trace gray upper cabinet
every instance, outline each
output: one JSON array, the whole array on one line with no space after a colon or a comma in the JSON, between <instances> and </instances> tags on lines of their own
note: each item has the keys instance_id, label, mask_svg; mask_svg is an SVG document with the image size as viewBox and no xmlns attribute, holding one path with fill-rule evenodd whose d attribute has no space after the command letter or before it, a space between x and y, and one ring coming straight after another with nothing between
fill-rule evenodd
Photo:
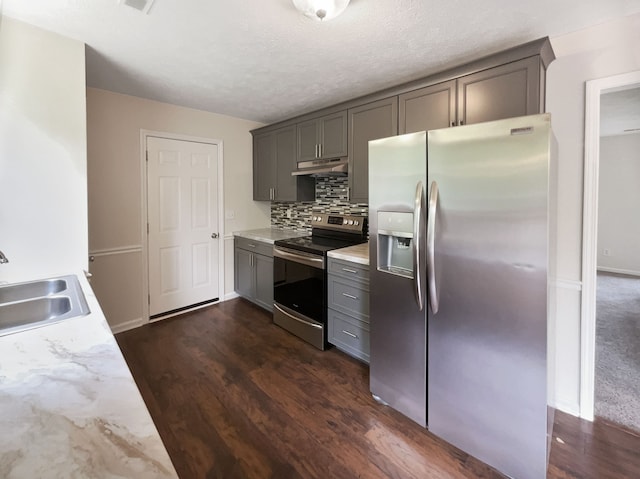
<instances>
[{"instance_id":1,"label":"gray upper cabinet","mask_svg":"<svg viewBox=\"0 0 640 479\"><path fill-rule=\"evenodd\" d=\"M324 159L344 157L347 156L347 110L338 112L297 124L297 146L298 144L297 157L297 161L309 161L317 159Z\"/></svg>"},{"instance_id":2,"label":"gray upper cabinet","mask_svg":"<svg viewBox=\"0 0 640 479\"><path fill-rule=\"evenodd\" d=\"M298 177L297 184L287 183L282 165L270 171L268 165L289 163L291 135L290 129L278 140L272 135L276 128L295 128L295 147L294 156L296 162L349 157L349 198L351 202L368 203L368 141L395 135L483 122L545 112L546 69L555 58L549 38L535 40L420 79L281 122L254 131L254 199L281 199L285 201L310 201L314 199L314 193L308 177ZM265 160L256 163L256 156Z\"/></svg>"},{"instance_id":3,"label":"gray upper cabinet","mask_svg":"<svg viewBox=\"0 0 640 479\"><path fill-rule=\"evenodd\" d=\"M540 78L542 66L538 55L481 71L452 80L399 95L399 128L400 134L436 129L540 113L544 110Z\"/></svg>"},{"instance_id":4,"label":"gray upper cabinet","mask_svg":"<svg viewBox=\"0 0 640 479\"><path fill-rule=\"evenodd\" d=\"M291 172L296 169L296 131L295 127L287 127L275 131L274 134L276 165L276 182L274 199L282 201L295 201L297 198L297 177L292 176Z\"/></svg>"},{"instance_id":5,"label":"gray upper cabinet","mask_svg":"<svg viewBox=\"0 0 640 479\"><path fill-rule=\"evenodd\" d=\"M275 163L274 140L273 132L264 132L253 137L253 173L254 177L253 186L253 194L254 200L262 200L267 201L272 199L272 191L275 185Z\"/></svg>"},{"instance_id":6,"label":"gray upper cabinet","mask_svg":"<svg viewBox=\"0 0 640 479\"><path fill-rule=\"evenodd\" d=\"M470 124L538 113L543 111L540 80L541 72L541 66L539 57L535 56L458 78L458 104L457 125Z\"/></svg>"},{"instance_id":7,"label":"gray upper cabinet","mask_svg":"<svg viewBox=\"0 0 640 479\"><path fill-rule=\"evenodd\" d=\"M456 80L452 80L399 95L399 133L402 134L444 128L455 125L456 117Z\"/></svg>"},{"instance_id":8,"label":"gray upper cabinet","mask_svg":"<svg viewBox=\"0 0 640 479\"><path fill-rule=\"evenodd\" d=\"M368 203L368 141L398 135L398 97L394 96L354 108L348 110L349 126L349 176L350 202Z\"/></svg>"},{"instance_id":9,"label":"gray upper cabinet","mask_svg":"<svg viewBox=\"0 0 640 479\"><path fill-rule=\"evenodd\" d=\"M254 176L254 200L297 201L313 201L315 197L315 180L310 177L291 176L291 172L296 169L296 125L289 126L261 133L254 136L254 166L253 170Z\"/></svg>"}]
</instances>

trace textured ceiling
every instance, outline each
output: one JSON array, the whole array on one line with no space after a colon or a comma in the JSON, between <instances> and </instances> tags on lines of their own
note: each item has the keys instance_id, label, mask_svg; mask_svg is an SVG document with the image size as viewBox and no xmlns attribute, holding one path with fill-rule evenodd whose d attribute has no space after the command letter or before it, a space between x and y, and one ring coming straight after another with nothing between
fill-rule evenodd
<instances>
[{"instance_id":1,"label":"textured ceiling","mask_svg":"<svg viewBox=\"0 0 640 479\"><path fill-rule=\"evenodd\" d=\"M3 14L87 43L87 82L89 86L257 121L269 123L369 93L544 36L555 36L640 11L640 0L446 0L353 0L343 14L329 22L319 23L302 16L293 7L291 0L156 0L148 15L113 0L2 0Z\"/></svg>"}]
</instances>

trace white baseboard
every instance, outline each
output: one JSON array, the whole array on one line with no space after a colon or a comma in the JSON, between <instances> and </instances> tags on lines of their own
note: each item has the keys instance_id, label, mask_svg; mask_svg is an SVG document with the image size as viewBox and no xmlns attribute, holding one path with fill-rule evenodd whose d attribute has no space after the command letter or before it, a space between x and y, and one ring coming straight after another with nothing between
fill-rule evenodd
<instances>
[{"instance_id":1,"label":"white baseboard","mask_svg":"<svg viewBox=\"0 0 640 479\"><path fill-rule=\"evenodd\" d=\"M226 294L223 299L223 301L227 301L233 299L241 297L234 291Z\"/></svg>"},{"instance_id":2,"label":"white baseboard","mask_svg":"<svg viewBox=\"0 0 640 479\"><path fill-rule=\"evenodd\" d=\"M605 267L598 266L597 271L607 272L633 276L640 276L640 271L627 270L623 269Z\"/></svg>"},{"instance_id":3,"label":"white baseboard","mask_svg":"<svg viewBox=\"0 0 640 479\"><path fill-rule=\"evenodd\" d=\"M110 324L110 328L113 334L121 333L122 332L137 328L145 324L145 322L141 317L136 319L132 320L112 326Z\"/></svg>"},{"instance_id":4,"label":"white baseboard","mask_svg":"<svg viewBox=\"0 0 640 479\"><path fill-rule=\"evenodd\" d=\"M555 401L550 401L550 406L565 413L569 414L576 417L580 417L580 407L578 403L573 401L565 400L557 397Z\"/></svg>"}]
</instances>

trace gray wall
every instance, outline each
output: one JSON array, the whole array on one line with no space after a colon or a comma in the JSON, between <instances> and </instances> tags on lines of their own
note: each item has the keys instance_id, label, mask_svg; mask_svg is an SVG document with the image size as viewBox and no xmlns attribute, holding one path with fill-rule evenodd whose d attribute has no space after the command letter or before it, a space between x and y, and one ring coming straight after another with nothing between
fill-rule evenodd
<instances>
[{"instance_id":1,"label":"gray wall","mask_svg":"<svg viewBox=\"0 0 640 479\"><path fill-rule=\"evenodd\" d=\"M597 265L599 270L640 275L640 133L604 137L600 139L599 195L598 200L598 254ZM605 249L609 254L605 256Z\"/></svg>"},{"instance_id":2,"label":"gray wall","mask_svg":"<svg viewBox=\"0 0 640 479\"><path fill-rule=\"evenodd\" d=\"M556 352L555 370L551 375L555 377L555 398L551 404L567 412L579 415L580 397L580 357L582 278L582 225L584 146L585 81L640 70L640 56L635 45L640 44L640 14L635 14L565 35L550 38L557 58L548 69L546 106L552 117L552 124L559 146L557 205L558 240L556 246L558 260L556 274L551 280L555 295L553 310L549 312L554 322L554 334L550 341L550 347Z\"/></svg>"}]
</instances>

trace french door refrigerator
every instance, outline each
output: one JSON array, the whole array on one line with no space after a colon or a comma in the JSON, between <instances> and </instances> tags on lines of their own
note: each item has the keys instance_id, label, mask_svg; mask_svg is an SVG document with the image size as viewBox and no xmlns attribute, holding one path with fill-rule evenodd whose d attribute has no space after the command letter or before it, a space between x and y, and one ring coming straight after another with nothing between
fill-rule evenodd
<instances>
[{"instance_id":1,"label":"french door refrigerator","mask_svg":"<svg viewBox=\"0 0 640 479\"><path fill-rule=\"evenodd\" d=\"M546 477L551 420L547 421L547 305L549 163L553 141L548 113L375 140L369 143L369 191L371 302L370 306L370 388L374 397L422 425L436 435L512 477L539 479Z\"/></svg>"}]
</instances>

